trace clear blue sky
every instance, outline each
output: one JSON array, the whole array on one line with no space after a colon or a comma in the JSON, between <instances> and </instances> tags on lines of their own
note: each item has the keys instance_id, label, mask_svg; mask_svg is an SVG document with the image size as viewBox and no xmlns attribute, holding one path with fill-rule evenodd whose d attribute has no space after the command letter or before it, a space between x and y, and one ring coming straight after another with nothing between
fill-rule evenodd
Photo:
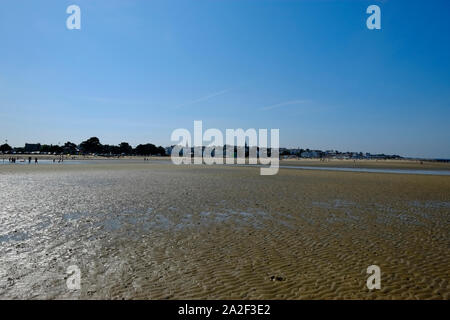
<instances>
[{"instance_id":1,"label":"clear blue sky","mask_svg":"<svg viewBox=\"0 0 450 320\"><path fill-rule=\"evenodd\" d=\"M36 1L8 0L0 4L0 143L7 139L12 146L22 146L25 142L62 143L69 140L78 143L92 136L98 136L103 143L114 144L127 141L133 145L149 142L169 146L171 131L181 127L192 130L194 120L203 120L204 128L279 128L281 146L399 154L407 156L450 158L450 1L318 1L248 0L133 1L129 0ZM66 30L66 8L72 4L80 5L82 13L81 30ZM381 6L381 30L367 30L365 10L371 3Z\"/></svg>"}]
</instances>

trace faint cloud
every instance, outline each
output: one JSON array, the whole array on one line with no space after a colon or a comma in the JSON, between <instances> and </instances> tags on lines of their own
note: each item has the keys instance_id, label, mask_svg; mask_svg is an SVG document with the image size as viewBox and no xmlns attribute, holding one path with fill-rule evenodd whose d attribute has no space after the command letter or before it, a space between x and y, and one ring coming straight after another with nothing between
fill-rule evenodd
<instances>
[{"instance_id":1,"label":"faint cloud","mask_svg":"<svg viewBox=\"0 0 450 320\"><path fill-rule=\"evenodd\" d=\"M149 103L145 101L120 99L103 97L84 97L86 100L98 103L120 104L127 105L131 105L145 104Z\"/></svg>"},{"instance_id":2,"label":"faint cloud","mask_svg":"<svg viewBox=\"0 0 450 320\"><path fill-rule=\"evenodd\" d=\"M231 91L231 89L226 89L216 92L212 93L194 100L189 102L178 105L178 106L175 107L178 108L195 104L199 102L206 101L218 96L222 95Z\"/></svg>"},{"instance_id":3,"label":"faint cloud","mask_svg":"<svg viewBox=\"0 0 450 320\"><path fill-rule=\"evenodd\" d=\"M295 105L307 103L311 102L311 100L290 100L292 101L287 101L280 103L268 106L261 108L261 110L269 110L286 106L291 105Z\"/></svg>"}]
</instances>

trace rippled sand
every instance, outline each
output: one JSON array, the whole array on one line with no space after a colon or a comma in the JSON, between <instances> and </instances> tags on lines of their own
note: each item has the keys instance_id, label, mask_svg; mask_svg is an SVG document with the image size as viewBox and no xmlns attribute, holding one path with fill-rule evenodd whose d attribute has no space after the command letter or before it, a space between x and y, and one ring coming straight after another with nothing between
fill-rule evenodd
<instances>
[{"instance_id":1,"label":"rippled sand","mask_svg":"<svg viewBox=\"0 0 450 320\"><path fill-rule=\"evenodd\" d=\"M257 168L214 166L177 166L161 163L117 163L77 165L0 166L0 298L50 298L201 299L445 299L450 299L450 177L390 174L317 171L281 169L277 176L260 176ZM65 272L69 265L78 265L82 273L81 291L71 291L66 288ZM374 264L381 267L381 290L369 291L366 287L367 267Z\"/></svg>"}]
</instances>

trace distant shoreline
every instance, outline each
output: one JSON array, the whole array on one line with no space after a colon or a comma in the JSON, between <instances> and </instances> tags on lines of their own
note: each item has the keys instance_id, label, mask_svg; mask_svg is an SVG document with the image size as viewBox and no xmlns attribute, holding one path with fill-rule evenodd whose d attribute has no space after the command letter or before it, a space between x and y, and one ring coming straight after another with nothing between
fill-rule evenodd
<instances>
[{"instance_id":1,"label":"distant shoreline","mask_svg":"<svg viewBox=\"0 0 450 320\"><path fill-rule=\"evenodd\" d=\"M376 160L370 159L327 159L323 160L319 159L280 159L280 168L300 166L311 167L327 167L364 169L391 169L395 170L399 169L410 170L450 170L450 162L443 162L428 160L398 159L380 159ZM151 156L147 157L141 156L115 156L107 157L103 156L81 155L63 155L64 161L70 160L77 161L142 161L143 164L145 159L151 162L166 161L170 161L170 156ZM15 157L18 161L25 160L26 163L31 156L34 164L34 159L43 160L53 160L57 161L62 157L58 155L24 154L14 155L5 154L0 156L0 162L8 161L8 158Z\"/></svg>"}]
</instances>

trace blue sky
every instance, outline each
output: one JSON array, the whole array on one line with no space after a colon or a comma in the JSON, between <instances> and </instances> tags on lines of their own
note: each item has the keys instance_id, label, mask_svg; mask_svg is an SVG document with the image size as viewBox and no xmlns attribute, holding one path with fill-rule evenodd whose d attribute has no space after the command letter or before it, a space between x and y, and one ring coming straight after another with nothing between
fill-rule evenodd
<instances>
[{"instance_id":1,"label":"blue sky","mask_svg":"<svg viewBox=\"0 0 450 320\"><path fill-rule=\"evenodd\" d=\"M171 132L178 127L193 130L193 120L203 120L203 128L279 128L281 146L397 154L408 156L450 158L450 25L448 1L318 1L246 0L134 1L130 0L42 1L7 0L0 5L0 143L7 139L12 146L22 146L25 142L62 143L69 140L78 143L92 136L98 136L103 143L114 144L127 141L133 145L149 142L169 146ZM381 30L368 30L366 8L373 3L381 7ZM81 30L68 30L66 9L71 3L81 7Z\"/></svg>"}]
</instances>

